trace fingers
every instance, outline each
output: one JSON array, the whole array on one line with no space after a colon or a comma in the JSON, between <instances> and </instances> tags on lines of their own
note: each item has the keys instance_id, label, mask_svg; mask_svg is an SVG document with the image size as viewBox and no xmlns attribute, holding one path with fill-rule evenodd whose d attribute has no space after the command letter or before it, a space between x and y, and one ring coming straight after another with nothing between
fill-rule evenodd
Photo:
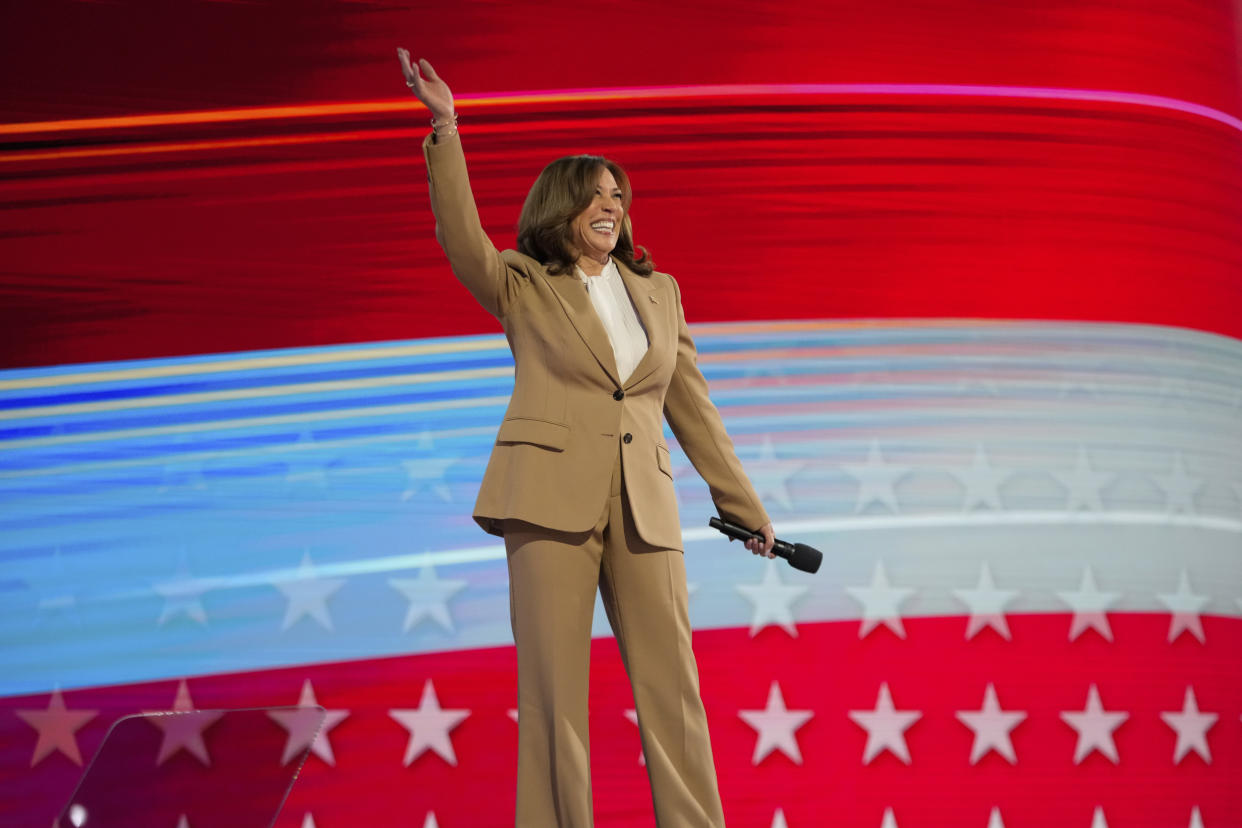
<instances>
[{"instance_id":1,"label":"fingers","mask_svg":"<svg viewBox=\"0 0 1242 828\"><path fill-rule=\"evenodd\" d=\"M766 556L770 559L777 557L773 551L772 551L775 539L773 526L769 523L757 531L762 535L762 539L757 538L753 538L747 541L747 547L751 550L753 554Z\"/></svg>"},{"instance_id":2,"label":"fingers","mask_svg":"<svg viewBox=\"0 0 1242 828\"><path fill-rule=\"evenodd\" d=\"M429 81L438 82L439 78L429 62L425 59L420 58L417 62L417 68L410 62L410 53L404 48L398 47L397 51L400 62L408 80L418 83L424 82L419 73L419 68Z\"/></svg>"},{"instance_id":3,"label":"fingers","mask_svg":"<svg viewBox=\"0 0 1242 828\"><path fill-rule=\"evenodd\" d=\"M419 58L419 65L423 72L431 82L437 82L441 80L430 63L425 59Z\"/></svg>"},{"instance_id":4,"label":"fingers","mask_svg":"<svg viewBox=\"0 0 1242 828\"><path fill-rule=\"evenodd\" d=\"M777 557L772 550L775 542L775 535L771 522L759 529L757 533L762 535L762 538L755 537L749 538L743 543L752 554L765 556L770 559Z\"/></svg>"},{"instance_id":5,"label":"fingers","mask_svg":"<svg viewBox=\"0 0 1242 828\"><path fill-rule=\"evenodd\" d=\"M772 544L759 539L750 539L745 542L746 548L754 554L768 557L769 558L775 558L776 554L771 551Z\"/></svg>"},{"instance_id":6,"label":"fingers","mask_svg":"<svg viewBox=\"0 0 1242 828\"><path fill-rule=\"evenodd\" d=\"M413 90L418 90L424 82L415 68L411 65L409 53L407 50L398 47L397 51L402 70L408 85Z\"/></svg>"},{"instance_id":7,"label":"fingers","mask_svg":"<svg viewBox=\"0 0 1242 828\"><path fill-rule=\"evenodd\" d=\"M408 51L402 48L398 47L397 51L399 60L401 64L403 72L408 80L414 80L417 76L417 72L410 63L410 55Z\"/></svg>"}]
</instances>

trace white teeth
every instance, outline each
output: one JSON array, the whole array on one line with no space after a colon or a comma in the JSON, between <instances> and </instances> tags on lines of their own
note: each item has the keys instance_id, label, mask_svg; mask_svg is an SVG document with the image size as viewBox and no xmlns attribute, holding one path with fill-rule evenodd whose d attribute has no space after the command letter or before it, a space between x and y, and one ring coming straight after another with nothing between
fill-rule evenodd
<instances>
[{"instance_id":1,"label":"white teeth","mask_svg":"<svg viewBox=\"0 0 1242 828\"><path fill-rule=\"evenodd\" d=\"M610 221L602 221L593 223L590 225L593 230L612 233L615 223Z\"/></svg>"}]
</instances>

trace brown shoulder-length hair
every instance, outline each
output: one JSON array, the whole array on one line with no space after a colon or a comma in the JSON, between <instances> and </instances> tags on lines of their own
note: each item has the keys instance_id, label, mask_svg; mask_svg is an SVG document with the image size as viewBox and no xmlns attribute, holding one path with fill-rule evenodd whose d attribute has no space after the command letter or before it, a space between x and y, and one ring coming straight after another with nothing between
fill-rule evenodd
<instances>
[{"instance_id":1,"label":"brown shoulder-length hair","mask_svg":"<svg viewBox=\"0 0 1242 828\"><path fill-rule=\"evenodd\" d=\"M634 272L645 276L654 271L651 257L645 248L637 248L641 255L636 256L629 213L632 195L628 177L619 165L601 156L576 155L559 158L544 168L530 189L519 218L517 238L517 250L547 266L549 273L558 274L572 271L575 263L571 235L571 221L589 207L594 197L601 169L608 168L622 192L624 213L620 231L612 255Z\"/></svg>"}]
</instances>

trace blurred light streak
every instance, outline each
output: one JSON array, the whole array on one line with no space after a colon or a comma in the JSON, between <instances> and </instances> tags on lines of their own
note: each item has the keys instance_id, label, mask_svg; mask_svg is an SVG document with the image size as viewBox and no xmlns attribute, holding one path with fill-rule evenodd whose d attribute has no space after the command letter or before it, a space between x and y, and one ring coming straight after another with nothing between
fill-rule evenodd
<instances>
[{"instance_id":1,"label":"blurred light streak","mask_svg":"<svg viewBox=\"0 0 1242 828\"><path fill-rule=\"evenodd\" d=\"M1210 120L1242 133L1242 119L1208 106L1163 96L1124 91L1005 86L921 84L729 84L715 85L563 90L533 92L462 94L455 97L455 104L465 111L515 106L580 104L646 100L683 101L704 98L770 98L774 96L824 97L859 96L939 96L1071 101L1130 105L1178 112ZM421 103L378 101L362 103L218 110L164 114L0 124L0 136L93 131L200 124L316 118L423 110ZM392 132L378 133L369 131L332 133L323 135L144 144L137 146L4 154L0 160L9 162L230 149L246 147L389 138Z\"/></svg>"}]
</instances>

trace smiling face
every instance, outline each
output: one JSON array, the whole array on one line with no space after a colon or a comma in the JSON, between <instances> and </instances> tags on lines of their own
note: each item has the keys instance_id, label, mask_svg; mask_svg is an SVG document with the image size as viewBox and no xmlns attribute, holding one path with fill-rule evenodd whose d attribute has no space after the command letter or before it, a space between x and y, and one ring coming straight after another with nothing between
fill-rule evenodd
<instances>
[{"instance_id":1,"label":"smiling face","mask_svg":"<svg viewBox=\"0 0 1242 828\"><path fill-rule=\"evenodd\" d=\"M623 193L612 173L606 166L601 166L593 197L589 206L570 221L570 235L573 246L581 259L586 259L601 265L606 264L621 231L624 212ZM596 270L584 268L589 273Z\"/></svg>"},{"instance_id":2,"label":"smiling face","mask_svg":"<svg viewBox=\"0 0 1242 828\"><path fill-rule=\"evenodd\" d=\"M643 249L637 259L629 213L632 196L630 181L623 168L604 157L580 154L558 158L544 167L528 192L518 222L517 250L546 267L549 275L574 274L576 264L589 276L598 275L609 262L610 255L634 272L646 275L651 272L650 256Z\"/></svg>"}]
</instances>

